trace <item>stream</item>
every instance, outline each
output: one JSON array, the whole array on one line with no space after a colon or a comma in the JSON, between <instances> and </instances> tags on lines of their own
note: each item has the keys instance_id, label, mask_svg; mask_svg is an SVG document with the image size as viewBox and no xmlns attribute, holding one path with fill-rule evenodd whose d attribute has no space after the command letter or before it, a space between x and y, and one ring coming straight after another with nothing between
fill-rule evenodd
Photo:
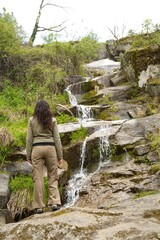
<instances>
[{"instance_id":1,"label":"stream","mask_svg":"<svg viewBox=\"0 0 160 240\"><path fill-rule=\"evenodd\" d=\"M87 142L90 136L85 138L82 144L81 148L81 152L79 162L79 170L76 172L74 174L68 182L67 190L66 195L67 202L65 206L68 207L73 206L78 199L79 197L80 190L84 187L87 182L92 176L94 174L98 172L102 167L106 166L109 162L109 143L108 138L110 129L109 125L102 125L100 120L98 125L97 128L96 126L94 131L100 131L102 132L99 143L100 155L99 163L96 169L93 173L88 173L84 166ZM72 93L72 85L70 85L65 89L68 94L71 106L77 107L76 108L77 118L79 123L83 128L83 124L90 121L95 121L92 109L93 105L79 105L76 97L77 96ZM107 59L103 59L103 60L98 61L88 64L89 66L87 67L99 68L104 70L105 69L106 70L106 74L108 73L109 74L117 67L119 63ZM88 81L87 78L86 81ZM76 83L79 84L81 83Z\"/></svg>"}]
</instances>

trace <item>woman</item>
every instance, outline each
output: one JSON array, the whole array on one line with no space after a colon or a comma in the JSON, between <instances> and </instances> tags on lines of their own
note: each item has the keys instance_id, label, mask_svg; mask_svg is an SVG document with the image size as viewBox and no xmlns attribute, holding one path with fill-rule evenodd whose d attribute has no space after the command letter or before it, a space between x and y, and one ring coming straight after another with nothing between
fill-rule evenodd
<instances>
[{"instance_id":1,"label":"woman","mask_svg":"<svg viewBox=\"0 0 160 240\"><path fill-rule=\"evenodd\" d=\"M27 160L32 163L33 167L33 177L34 187L33 204L33 208L36 213L43 213L43 209L45 206L43 196L44 191L43 172L44 163L47 169L48 181L49 196L48 203L48 207L54 211L59 209L61 204L60 196L58 188L58 182L57 165L61 162L63 158L62 147L57 125L57 121L53 116L51 112L49 104L44 100L39 100L36 105L33 116L29 118L28 125L28 129L26 143Z\"/></svg>"}]
</instances>

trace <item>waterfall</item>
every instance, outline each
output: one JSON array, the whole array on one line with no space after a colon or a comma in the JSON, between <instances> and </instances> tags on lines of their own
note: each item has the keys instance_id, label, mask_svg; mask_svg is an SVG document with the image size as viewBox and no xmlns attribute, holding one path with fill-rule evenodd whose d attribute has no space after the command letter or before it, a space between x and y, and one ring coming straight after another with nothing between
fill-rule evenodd
<instances>
[{"instance_id":1,"label":"waterfall","mask_svg":"<svg viewBox=\"0 0 160 240\"><path fill-rule=\"evenodd\" d=\"M93 119L93 115L91 106L79 105L77 105L77 109L78 117L79 121L88 120L89 120Z\"/></svg>"},{"instance_id":2,"label":"waterfall","mask_svg":"<svg viewBox=\"0 0 160 240\"><path fill-rule=\"evenodd\" d=\"M66 206L70 206L74 205L74 204L79 197L79 192L82 187L84 183L86 178L86 174L83 167L84 165L85 158L86 146L87 138L86 138L83 143L81 148L80 165L80 169L78 173L73 175L73 177L69 180L68 184L67 195L67 202Z\"/></svg>"},{"instance_id":3,"label":"waterfall","mask_svg":"<svg viewBox=\"0 0 160 240\"><path fill-rule=\"evenodd\" d=\"M66 89L65 91L68 93L70 104L73 106L77 106L77 100L75 96L71 93L71 88L70 90L71 86L70 84Z\"/></svg>"},{"instance_id":4,"label":"waterfall","mask_svg":"<svg viewBox=\"0 0 160 240\"><path fill-rule=\"evenodd\" d=\"M66 201L67 199L66 207L73 206L79 197L80 190L84 187L85 183L90 179L93 174L101 169L101 167L106 166L109 160L109 140L108 142L109 131L110 127L102 126L97 129L94 130L101 133L100 137L99 135L100 141L100 157L98 166L96 170L92 173L87 173L87 169L84 169L84 165L86 153L87 137L84 141L81 148L81 153L79 161L80 163L80 167L78 172L74 174L70 180L68 181L68 185L66 191ZM71 85L66 88L66 92L68 93L69 97L70 103L72 106L76 106L77 112L78 121L83 123L83 121L88 121L93 119L92 106L78 105L76 97L72 94L71 89Z\"/></svg>"},{"instance_id":5,"label":"waterfall","mask_svg":"<svg viewBox=\"0 0 160 240\"><path fill-rule=\"evenodd\" d=\"M100 170L101 168L106 166L109 162L109 144L108 137L110 129L110 127L105 126L101 126L99 131L103 132L103 136L100 137L100 155L99 164L96 170L92 173L88 174L86 169L84 169L84 165L85 159L87 141L88 137L85 139L82 145L81 149L80 164L80 168L78 172L79 173L74 174L72 178L68 181L67 198L67 202L66 207L73 206L79 197L79 193L82 188L85 184L91 177L94 174Z\"/></svg>"},{"instance_id":6,"label":"waterfall","mask_svg":"<svg viewBox=\"0 0 160 240\"><path fill-rule=\"evenodd\" d=\"M106 165L107 163L108 165L108 163L110 159L109 160L110 150L109 140L108 138L110 130L110 126L102 126L98 129L103 132L103 136L100 137L100 160L98 170L102 167Z\"/></svg>"},{"instance_id":7,"label":"waterfall","mask_svg":"<svg viewBox=\"0 0 160 240\"><path fill-rule=\"evenodd\" d=\"M75 96L76 95L73 95L71 91L71 86L73 85L69 85L66 89L65 91L68 93L70 103L72 106L76 106L77 110L77 117L79 122L86 120L91 120L93 117L93 115L91 106L79 105L78 106L77 100Z\"/></svg>"}]
</instances>

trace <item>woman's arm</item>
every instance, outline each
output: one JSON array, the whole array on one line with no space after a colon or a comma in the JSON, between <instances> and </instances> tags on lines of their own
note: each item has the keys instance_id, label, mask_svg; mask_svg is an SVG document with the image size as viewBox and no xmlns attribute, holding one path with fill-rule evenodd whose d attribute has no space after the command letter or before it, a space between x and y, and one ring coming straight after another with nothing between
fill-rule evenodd
<instances>
[{"instance_id":1,"label":"woman's arm","mask_svg":"<svg viewBox=\"0 0 160 240\"><path fill-rule=\"evenodd\" d=\"M56 149L57 155L58 160L61 161L59 160L63 159L63 151L61 142L60 135L58 129L57 121L58 120L54 119L53 126L53 137Z\"/></svg>"},{"instance_id":2,"label":"woman's arm","mask_svg":"<svg viewBox=\"0 0 160 240\"><path fill-rule=\"evenodd\" d=\"M26 145L27 159L29 161L31 161L32 145L33 145L33 135L31 123L31 117L28 122L28 128L26 140Z\"/></svg>"}]
</instances>

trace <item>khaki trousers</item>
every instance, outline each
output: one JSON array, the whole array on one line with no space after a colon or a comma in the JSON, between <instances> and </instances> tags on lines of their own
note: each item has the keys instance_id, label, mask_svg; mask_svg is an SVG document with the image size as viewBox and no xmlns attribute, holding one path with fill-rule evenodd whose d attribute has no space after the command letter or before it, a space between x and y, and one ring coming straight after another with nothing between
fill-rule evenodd
<instances>
[{"instance_id":1,"label":"khaki trousers","mask_svg":"<svg viewBox=\"0 0 160 240\"><path fill-rule=\"evenodd\" d=\"M56 151L54 146L50 146L48 145L46 146L34 146L32 150L32 154L31 158L33 166L33 180L34 184L33 205L33 209L37 208L41 208L45 207L44 200L44 187L43 168L44 164L45 164L47 169L48 183L48 188L49 194L48 205L61 204L60 196L58 188L58 179L57 156Z\"/></svg>"}]
</instances>

